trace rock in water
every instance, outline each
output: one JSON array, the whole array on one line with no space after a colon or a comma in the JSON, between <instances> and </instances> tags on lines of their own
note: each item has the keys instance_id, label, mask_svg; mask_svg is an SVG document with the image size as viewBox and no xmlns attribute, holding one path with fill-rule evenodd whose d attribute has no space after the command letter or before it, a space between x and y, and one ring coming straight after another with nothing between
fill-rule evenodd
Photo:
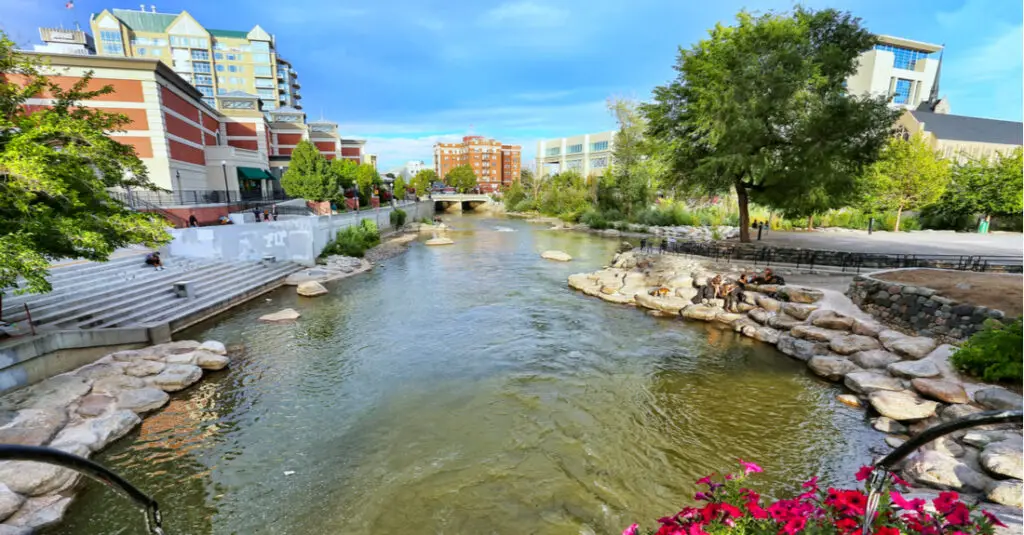
<instances>
[{"instance_id":1,"label":"rock in water","mask_svg":"<svg viewBox=\"0 0 1024 535\"><path fill-rule=\"evenodd\" d=\"M900 357L885 350L877 349L857 352L847 356L851 361L864 368L885 368L889 365L901 361Z\"/></svg>"},{"instance_id":2,"label":"rock in water","mask_svg":"<svg viewBox=\"0 0 1024 535\"><path fill-rule=\"evenodd\" d=\"M309 281L301 283L297 287L297 291L298 295L306 297L314 297L329 294L328 290L320 283L316 281Z\"/></svg>"},{"instance_id":3,"label":"rock in water","mask_svg":"<svg viewBox=\"0 0 1024 535\"><path fill-rule=\"evenodd\" d=\"M275 322L284 321L289 321L294 320L300 317L299 313L293 309L288 308L278 312L262 316L258 319L261 321Z\"/></svg>"},{"instance_id":4,"label":"rock in water","mask_svg":"<svg viewBox=\"0 0 1024 535\"><path fill-rule=\"evenodd\" d=\"M73 497L59 494L27 499L21 509L7 520L5 524L20 528L30 529L29 533L34 532L38 529L56 524L61 521L71 502Z\"/></svg>"},{"instance_id":5,"label":"rock in water","mask_svg":"<svg viewBox=\"0 0 1024 535\"><path fill-rule=\"evenodd\" d=\"M204 352L196 351L197 357L195 363L196 365L205 370L220 370L226 367L229 363L230 359L225 355L216 354L203 351Z\"/></svg>"},{"instance_id":6,"label":"rock in water","mask_svg":"<svg viewBox=\"0 0 1024 535\"><path fill-rule=\"evenodd\" d=\"M160 362L145 360L141 360L126 367L124 371L127 376L138 377L144 377L157 374L161 372L165 368L166 364Z\"/></svg>"},{"instance_id":7,"label":"rock in water","mask_svg":"<svg viewBox=\"0 0 1024 535\"><path fill-rule=\"evenodd\" d=\"M777 343L777 349L785 354L802 361L807 361L819 353L814 342L795 338L787 334L779 336Z\"/></svg>"},{"instance_id":8,"label":"rock in water","mask_svg":"<svg viewBox=\"0 0 1024 535\"><path fill-rule=\"evenodd\" d=\"M837 353L844 355L848 355L859 352L875 350L880 348L879 342L874 338L866 336L852 334L834 338L829 342L830 348Z\"/></svg>"},{"instance_id":9,"label":"rock in water","mask_svg":"<svg viewBox=\"0 0 1024 535\"><path fill-rule=\"evenodd\" d=\"M7 519L19 509L25 501L24 497L12 491L4 484L0 482L0 521Z\"/></svg>"},{"instance_id":10,"label":"rock in water","mask_svg":"<svg viewBox=\"0 0 1024 535\"><path fill-rule=\"evenodd\" d=\"M72 470L53 465L35 462L21 461L0 462L0 480L12 491L25 496L38 496L52 493L67 488L77 481L78 473Z\"/></svg>"},{"instance_id":11,"label":"rock in water","mask_svg":"<svg viewBox=\"0 0 1024 535\"><path fill-rule=\"evenodd\" d=\"M862 370L844 357L821 355L815 355L808 362L808 366L815 374L833 381L838 381L843 379L845 375Z\"/></svg>"},{"instance_id":12,"label":"rock in water","mask_svg":"<svg viewBox=\"0 0 1024 535\"><path fill-rule=\"evenodd\" d=\"M907 427L892 419L884 416L879 416L872 421L872 426L877 430L885 433L896 434L903 434L907 432Z\"/></svg>"},{"instance_id":13,"label":"rock in water","mask_svg":"<svg viewBox=\"0 0 1024 535\"><path fill-rule=\"evenodd\" d=\"M854 319L831 310L816 310L808 318L813 325L824 328L836 330L847 331L851 329Z\"/></svg>"},{"instance_id":14,"label":"rock in water","mask_svg":"<svg viewBox=\"0 0 1024 535\"><path fill-rule=\"evenodd\" d=\"M983 492L991 480L950 455L934 450L920 450L909 458L904 473L909 479L923 485L945 490L953 490L971 492Z\"/></svg>"},{"instance_id":15,"label":"rock in water","mask_svg":"<svg viewBox=\"0 0 1024 535\"><path fill-rule=\"evenodd\" d=\"M0 443L9 444L35 446L41 446L51 439L67 422L67 411L63 408L44 408L42 409L24 409L17 412L12 420L0 429Z\"/></svg>"},{"instance_id":16,"label":"rock in water","mask_svg":"<svg viewBox=\"0 0 1024 535\"><path fill-rule=\"evenodd\" d=\"M883 374L867 371L857 371L846 375L844 379L844 384L853 391L862 394L868 394L872 392L882 390L895 391L899 391L903 390L903 385L899 380Z\"/></svg>"},{"instance_id":17,"label":"rock in water","mask_svg":"<svg viewBox=\"0 0 1024 535\"><path fill-rule=\"evenodd\" d=\"M168 394L159 388L145 387L146 388L124 390L118 395L117 402L117 408L130 410L140 414L158 409L168 402L169 398Z\"/></svg>"},{"instance_id":18,"label":"rock in water","mask_svg":"<svg viewBox=\"0 0 1024 535\"><path fill-rule=\"evenodd\" d=\"M95 417L101 415L113 406L114 399L108 395L102 394L91 394L82 398L79 402L76 413L84 417Z\"/></svg>"},{"instance_id":19,"label":"rock in water","mask_svg":"<svg viewBox=\"0 0 1024 535\"><path fill-rule=\"evenodd\" d=\"M141 423L140 417L134 412L130 410L119 410L105 416L88 420L90 426L94 434L97 436L98 440L91 449L95 452L100 450L130 432L133 428Z\"/></svg>"},{"instance_id":20,"label":"rock in water","mask_svg":"<svg viewBox=\"0 0 1024 535\"><path fill-rule=\"evenodd\" d=\"M929 377L935 377L940 375L940 370L933 362L926 360L920 361L902 361L891 364L886 368L890 373L898 377L908 378Z\"/></svg>"},{"instance_id":21,"label":"rock in water","mask_svg":"<svg viewBox=\"0 0 1024 535\"><path fill-rule=\"evenodd\" d=\"M449 238L441 237L437 237L426 241L424 245L432 246L449 245L454 244L454 241Z\"/></svg>"},{"instance_id":22,"label":"rock in water","mask_svg":"<svg viewBox=\"0 0 1024 535\"><path fill-rule=\"evenodd\" d=\"M848 394L842 394L838 395L836 399L840 402L848 406L857 408L861 407L860 401L856 396Z\"/></svg>"},{"instance_id":23,"label":"rock in water","mask_svg":"<svg viewBox=\"0 0 1024 535\"><path fill-rule=\"evenodd\" d=\"M963 404L969 401L967 394L963 387L959 384L951 382L934 379L920 378L916 378L911 381L913 388L923 396L927 398L949 403Z\"/></svg>"},{"instance_id":24,"label":"rock in water","mask_svg":"<svg viewBox=\"0 0 1024 535\"><path fill-rule=\"evenodd\" d=\"M202 350L221 355L227 354L227 349L224 344L218 341L209 340L202 343L197 349Z\"/></svg>"},{"instance_id":25,"label":"rock in water","mask_svg":"<svg viewBox=\"0 0 1024 535\"><path fill-rule=\"evenodd\" d=\"M542 252L541 257L545 259L563 262L567 262L572 260L571 255L562 251L554 250L550 250Z\"/></svg>"},{"instance_id":26,"label":"rock in water","mask_svg":"<svg viewBox=\"0 0 1024 535\"><path fill-rule=\"evenodd\" d=\"M148 380L155 386L167 392L177 391L186 388L200 379L202 375L202 371L198 366L185 364L175 364L166 366L164 371Z\"/></svg>"},{"instance_id":27,"label":"rock in water","mask_svg":"<svg viewBox=\"0 0 1024 535\"><path fill-rule=\"evenodd\" d=\"M926 401L906 391L896 392L880 390L869 394L869 401L876 411L882 415L901 422L925 419L934 415L939 403L932 401Z\"/></svg>"},{"instance_id":28,"label":"rock in water","mask_svg":"<svg viewBox=\"0 0 1024 535\"><path fill-rule=\"evenodd\" d=\"M987 445L980 455L981 464L987 471L998 476L1012 477L1019 480L1024 479L1024 464L1022 464L1022 444L1019 436Z\"/></svg>"}]
</instances>

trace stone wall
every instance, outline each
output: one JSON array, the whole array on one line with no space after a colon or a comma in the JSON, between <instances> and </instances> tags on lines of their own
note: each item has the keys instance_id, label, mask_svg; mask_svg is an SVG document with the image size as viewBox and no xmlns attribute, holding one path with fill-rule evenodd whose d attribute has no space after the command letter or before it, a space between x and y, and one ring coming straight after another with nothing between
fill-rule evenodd
<instances>
[{"instance_id":1,"label":"stone wall","mask_svg":"<svg viewBox=\"0 0 1024 535\"><path fill-rule=\"evenodd\" d=\"M1002 311L958 302L940 295L934 289L878 279L868 275L858 275L852 281L846 294L860 308L882 321L924 336L932 336L954 340L964 340L981 328L984 321L990 318L1001 319L1005 316ZM876 272L875 275L887 272Z\"/></svg>"}]
</instances>

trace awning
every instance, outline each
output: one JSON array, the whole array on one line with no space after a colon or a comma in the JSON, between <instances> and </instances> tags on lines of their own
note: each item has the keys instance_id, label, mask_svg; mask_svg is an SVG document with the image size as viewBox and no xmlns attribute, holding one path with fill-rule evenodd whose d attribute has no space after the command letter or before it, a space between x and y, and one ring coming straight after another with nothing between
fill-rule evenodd
<instances>
[{"instance_id":1,"label":"awning","mask_svg":"<svg viewBox=\"0 0 1024 535\"><path fill-rule=\"evenodd\" d=\"M239 166L237 170L239 178L252 179L275 179L275 177L265 170L259 168L255 168Z\"/></svg>"}]
</instances>

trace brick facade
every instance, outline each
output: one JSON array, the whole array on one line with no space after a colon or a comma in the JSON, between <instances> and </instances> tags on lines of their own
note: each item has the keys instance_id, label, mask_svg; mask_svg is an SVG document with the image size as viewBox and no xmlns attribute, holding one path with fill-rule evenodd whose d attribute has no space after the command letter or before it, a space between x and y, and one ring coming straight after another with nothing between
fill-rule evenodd
<instances>
[{"instance_id":1,"label":"brick facade","mask_svg":"<svg viewBox=\"0 0 1024 535\"><path fill-rule=\"evenodd\" d=\"M437 143L434 148L434 170L442 181L451 170L460 165L468 165L474 172L481 191L491 193L511 184L519 175L521 167L521 147L516 145L508 145L492 139L487 139L481 136L465 136L461 143Z\"/></svg>"}]
</instances>

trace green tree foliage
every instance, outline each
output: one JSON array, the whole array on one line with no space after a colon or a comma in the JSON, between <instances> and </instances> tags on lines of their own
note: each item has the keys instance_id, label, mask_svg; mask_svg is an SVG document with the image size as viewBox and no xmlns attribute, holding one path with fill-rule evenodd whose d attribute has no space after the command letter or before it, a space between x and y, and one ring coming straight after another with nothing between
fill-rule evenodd
<instances>
[{"instance_id":1,"label":"green tree foliage","mask_svg":"<svg viewBox=\"0 0 1024 535\"><path fill-rule=\"evenodd\" d=\"M407 213L403 210L395 208L389 215L390 224L391 223L393 228L397 230L403 227L407 219Z\"/></svg>"},{"instance_id":2,"label":"green tree foliage","mask_svg":"<svg viewBox=\"0 0 1024 535\"><path fill-rule=\"evenodd\" d=\"M418 196L425 196L434 182L439 181L435 171L431 169L422 169L411 180L410 185L414 187Z\"/></svg>"},{"instance_id":3,"label":"green tree foliage","mask_svg":"<svg viewBox=\"0 0 1024 535\"><path fill-rule=\"evenodd\" d=\"M408 186L404 178L400 175L394 180L393 187L393 191L396 199L404 200L406 195Z\"/></svg>"},{"instance_id":4,"label":"green tree foliage","mask_svg":"<svg viewBox=\"0 0 1024 535\"><path fill-rule=\"evenodd\" d=\"M344 158L337 158L330 162L331 171L334 175L339 187L344 190L353 187L356 182L356 176L359 165L350 159Z\"/></svg>"},{"instance_id":5,"label":"green tree foliage","mask_svg":"<svg viewBox=\"0 0 1024 535\"><path fill-rule=\"evenodd\" d=\"M361 206L369 206L370 202L370 197L372 197L375 188L382 184L382 180L376 169L370 164L359 164L355 172L355 182L359 192Z\"/></svg>"},{"instance_id":6,"label":"green tree foliage","mask_svg":"<svg viewBox=\"0 0 1024 535\"><path fill-rule=\"evenodd\" d=\"M565 221L577 221L585 213L591 209L592 194L590 186L585 178L575 171L571 170L549 177L541 183L539 193L535 200L536 209L545 214L557 216Z\"/></svg>"},{"instance_id":7,"label":"green tree foliage","mask_svg":"<svg viewBox=\"0 0 1024 535\"><path fill-rule=\"evenodd\" d=\"M467 165L461 165L453 168L445 177L445 184L456 189L459 193L464 193L477 186L477 178L471 167Z\"/></svg>"},{"instance_id":8,"label":"green tree foliage","mask_svg":"<svg viewBox=\"0 0 1024 535\"><path fill-rule=\"evenodd\" d=\"M289 196L314 201L324 201L336 198L338 194L338 180L330 164L313 143L307 140L301 140L296 146L292 152L288 168L281 179L281 186Z\"/></svg>"},{"instance_id":9,"label":"green tree foliage","mask_svg":"<svg viewBox=\"0 0 1024 535\"><path fill-rule=\"evenodd\" d=\"M867 205L870 209L883 211L896 210L895 232L899 230L900 220L903 211L919 209L936 201L944 192L949 181L950 172L949 163L933 150L922 136L916 134L908 139L892 137L882 152L880 159L866 170L866 185Z\"/></svg>"},{"instance_id":10,"label":"green tree foliage","mask_svg":"<svg viewBox=\"0 0 1024 535\"><path fill-rule=\"evenodd\" d=\"M642 107L650 122L649 132L667 144L676 188L715 195L734 188L740 209L741 241L750 241L748 202L753 201L799 217L850 204L859 194L857 181L865 166L874 162L891 133L896 114L882 99L847 95L842 83L857 69L857 55L873 46L876 39L853 16L830 9L818 12L798 7L792 15L739 13L736 26L717 25L706 38L687 50L681 50L675 68L679 75L672 83L654 89L655 102Z\"/></svg>"},{"instance_id":11,"label":"green tree foliage","mask_svg":"<svg viewBox=\"0 0 1024 535\"><path fill-rule=\"evenodd\" d=\"M1021 318L1018 318L1007 324L992 320L987 321L984 329L973 334L964 345L951 356L951 362L961 370L987 381L1013 381L1019 385L1022 379L1024 358L1024 331Z\"/></svg>"},{"instance_id":12,"label":"green tree foliage","mask_svg":"<svg viewBox=\"0 0 1024 535\"><path fill-rule=\"evenodd\" d=\"M624 213L626 217L631 217L648 206L666 168L657 141L646 136L647 120L640 112L637 104L633 101L621 99L613 99L608 102L608 108L615 117L619 128L614 137L613 144L613 160L601 178L593 181L596 192L595 198L602 209L615 209Z\"/></svg>"},{"instance_id":13,"label":"green tree foliage","mask_svg":"<svg viewBox=\"0 0 1024 535\"><path fill-rule=\"evenodd\" d=\"M964 161L953 166L951 181L945 192L937 203L925 210L923 215L927 218L939 214L947 218L956 218L967 221L971 215L981 214L987 219L994 215L1019 215L1024 208L1021 193L1024 189L1024 165L1022 165L1022 150L1019 148L1008 154L1000 157Z\"/></svg>"},{"instance_id":14,"label":"green tree foliage","mask_svg":"<svg viewBox=\"0 0 1024 535\"><path fill-rule=\"evenodd\" d=\"M528 197L527 193L521 180L516 180L505 189L502 200L506 210L509 211L514 211L517 205Z\"/></svg>"},{"instance_id":15,"label":"green tree foliage","mask_svg":"<svg viewBox=\"0 0 1024 535\"><path fill-rule=\"evenodd\" d=\"M44 292L52 289L46 279L48 265L57 258L79 258L105 262L116 248L134 244L143 244L153 247L170 241L165 220L156 215L132 211L109 196L108 188L158 190L149 180L147 169L130 146L120 143L107 133L123 130L130 122L126 116L79 105L114 92L110 85L98 90L88 90L91 73L70 87L62 87L41 73L38 64L15 53L14 43L0 32L0 289L15 286L19 277L25 278L25 291ZM30 111L26 108L27 101L44 91L51 93L53 101L49 107Z\"/></svg>"},{"instance_id":16,"label":"green tree foliage","mask_svg":"<svg viewBox=\"0 0 1024 535\"><path fill-rule=\"evenodd\" d=\"M334 255L339 255L355 257L363 257L366 251L380 243L380 235L379 230L375 222L368 219L360 220L358 225L349 226L337 232L335 239L325 247L319 256L324 257Z\"/></svg>"}]
</instances>

